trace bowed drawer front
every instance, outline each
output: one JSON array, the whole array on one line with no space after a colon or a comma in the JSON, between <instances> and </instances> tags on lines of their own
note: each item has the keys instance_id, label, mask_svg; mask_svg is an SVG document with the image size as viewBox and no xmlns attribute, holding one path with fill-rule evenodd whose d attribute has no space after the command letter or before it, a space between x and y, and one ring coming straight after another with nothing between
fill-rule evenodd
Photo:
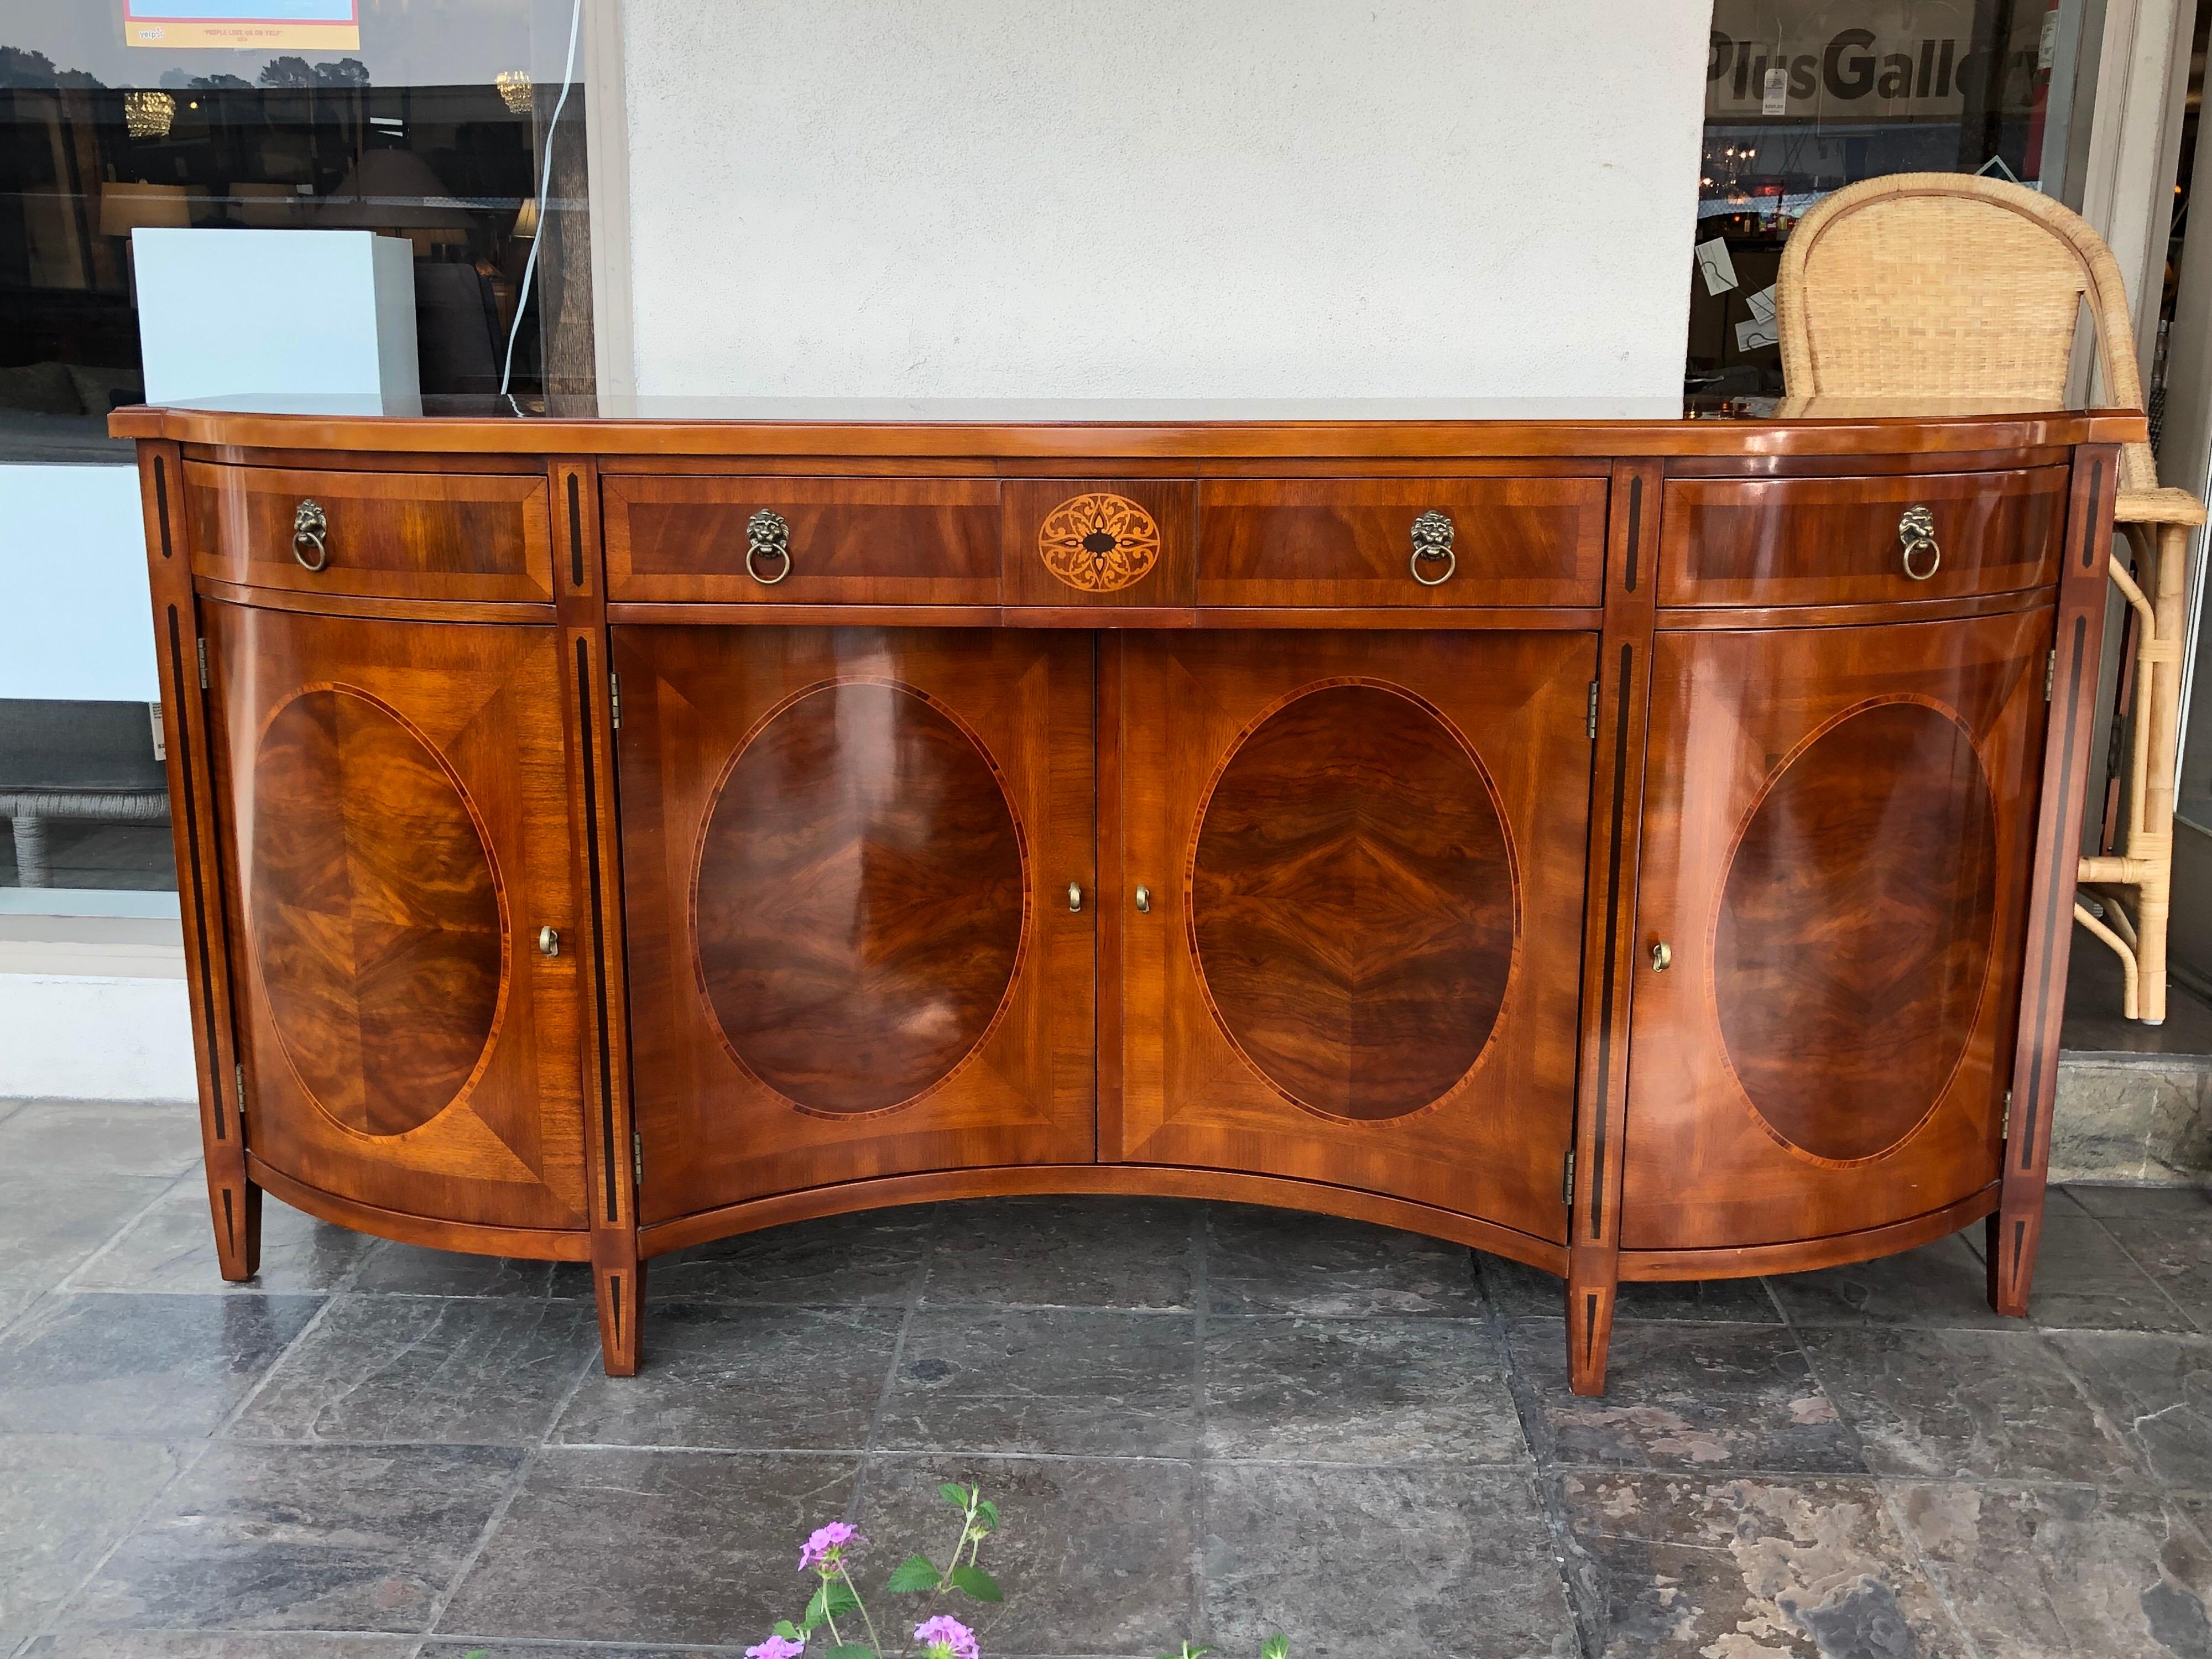
<instances>
[{"instance_id":1,"label":"bowed drawer front","mask_svg":"<svg viewBox=\"0 0 2212 1659\"><path fill-rule=\"evenodd\" d=\"M198 574L243 586L356 598L549 603L552 598L547 487L544 474L311 471L189 463L183 467Z\"/></svg>"},{"instance_id":2,"label":"bowed drawer front","mask_svg":"<svg viewBox=\"0 0 2212 1659\"><path fill-rule=\"evenodd\" d=\"M602 480L609 593L616 601L994 605L999 599L1000 484L993 478L813 478L782 477L608 474Z\"/></svg>"},{"instance_id":3,"label":"bowed drawer front","mask_svg":"<svg viewBox=\"0 0 2212 1659\"><path fill-rule=\"evenodd\" d=\"M1675 479L1665 487L1657 601L1662 606L1824 605L1960 598L2034 588L2056 580L2065 516L2069 469L2051 465L1996 472L1756 479Z\"/></svg>"},{"instance_id":4,"label":"bowed drawer front","mask_svg":"<svg viewBox=\"0 0 2212 1659\"><path fill-rule=\"evenodd\" d=\"M1198 598L1200 604L1244 606L1595 606L1601 603L1607 480L1598 477L1363 479L1214 480L1203 487Z\"/></svg>"}]
</instances>

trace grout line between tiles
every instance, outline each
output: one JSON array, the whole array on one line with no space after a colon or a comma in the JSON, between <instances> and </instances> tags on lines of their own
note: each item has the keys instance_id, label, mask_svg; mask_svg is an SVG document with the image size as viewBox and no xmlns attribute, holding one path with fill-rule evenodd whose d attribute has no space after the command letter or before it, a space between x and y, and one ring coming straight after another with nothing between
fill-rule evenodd
<instances>
[{"instance_id":1,"label":"grout line between tiles","mask_svg":"<svg viewBox=\"0 0 2212 1659\"><path fill-rule=\"evenodd\" d=\"M903 1359L911 1329L922 1304L938 1246L936 1238L930 1235L910 1282L884 1377L868 1424L845 1512L857 1523L866 1498L871 1463L877 1449Z\"/></svg>"},{"instance_id":2,"label":"grout line between tiles","mask_svg":"<svg viewBox=\"0 0 2212 1659\"><path fill-rule=\"evenodd\" d=\"M2106 1217L2079 1205L2075 1206L2151 1285L2183 1321L2186 1330L2191 1334L2198 1331L2198 1318L2180 1304L2166 1284L2139 1261L2124 1240L2112 1231Z\"/></svg>"}]
</instances>

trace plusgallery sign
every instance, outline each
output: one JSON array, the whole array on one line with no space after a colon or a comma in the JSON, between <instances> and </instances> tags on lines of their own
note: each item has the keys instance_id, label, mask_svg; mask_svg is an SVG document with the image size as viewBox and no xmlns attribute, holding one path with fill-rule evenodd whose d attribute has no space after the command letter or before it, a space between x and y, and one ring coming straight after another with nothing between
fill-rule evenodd
<instances>
[{"instance_id":1,"label":"plusgallery sign","mask_svg":"<svg viewBox=\"0 0 2212 1659\"><path fill-rule=\"evenodd\" d=\"M2011 7L2009 33L2000 41L1977 33L1973 0L1936 0L1929 3L1775 3L1773 0L1717 0L1706 68L1708 118L1776 117L1872 122L1959 119L1969 105L1985 110L1992 90L2000 112L2026 116L2048 79L2059 15L2058 5L2021 0Z\"/></svg>"}]
</instances>

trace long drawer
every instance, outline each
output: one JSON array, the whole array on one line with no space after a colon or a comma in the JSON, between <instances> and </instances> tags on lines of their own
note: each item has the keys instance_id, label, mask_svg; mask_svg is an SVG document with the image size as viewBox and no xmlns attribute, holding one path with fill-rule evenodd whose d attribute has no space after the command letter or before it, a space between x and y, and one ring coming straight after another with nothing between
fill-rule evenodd
<instances>
[{"instance_id":1,"label":"long drawer","mask_svg":"<svg viewBox=\"0 0 2212 1659\"><path fill-rule=\"evenodd\" d=\"M2055 580L2064 528L2069 469L2052 465L1992 472L1744 479L1674 479L1664 485L1657 599L1661 606L1831 605L1966 597L2036 587Z\"/></svg>"},{"instance_id":2,"label":"long drawer","mask_svg":"<svg viewBox=\"0 0 2212 1659\"><path fill-rule=\"evenodd\" d=\"M245 586L352 597L549 603L553 597L547 488L543 474L298 470L185 462L183 470L197 574Z\"/></svg>"},{"instance_id":3,"label":"long drawer","mask_svg":"<svg viewBox=\"0 0 2212 1659\"><path fill-rule=\"evenodd\" d=\"M1586 477L1220 480L1203 485L1197 599L1201 605L1259 606L1593 606L1602 603L1607 479Z\"/></svg>"},{"instance_id":4,"label":"long drawer","mask_svg":"<svg viewBox=\"0 0 2212 1659\"><path fill-rule=\"evenodd\" d=\"M818 478L722 474L606 474L601 477L609 597L618 601L994 605L998 603L1000 556L1000 483L993 478Z\"/></svg>"}]
</instances>

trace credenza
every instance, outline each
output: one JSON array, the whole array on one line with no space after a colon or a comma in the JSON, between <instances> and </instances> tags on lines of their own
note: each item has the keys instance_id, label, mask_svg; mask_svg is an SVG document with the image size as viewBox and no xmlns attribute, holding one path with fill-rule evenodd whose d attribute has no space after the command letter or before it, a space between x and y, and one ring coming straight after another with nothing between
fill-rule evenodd
<instances>
[{"instance_id":1,"label":"credenza","mask_svg":"<svg viewBox=\"0 0 2212 1659\"><path fill-rule=\"evenodd\" d=\"M137 440L209 1188L223 1276L255 1274L262 1193L363 1232L451 1249L591 1262L607 1370L639 1365L648 1260L725 1235L844 1211L986 1194L1118 1193L1217 1198L1346 1216L1461 1242L1561 1276L1573 1388L1600 1392L1618 1285L1808 1269L1901 1251L1986 1218L1991 1303L2023 1314L2037 1249L2120 442L2143 435L2137 414L1851 408L1721 420L1601 405L638 404L590 415L434 398L419 416L331 402L118 410L113 429Z\"/></svg>"}]
</instances>

